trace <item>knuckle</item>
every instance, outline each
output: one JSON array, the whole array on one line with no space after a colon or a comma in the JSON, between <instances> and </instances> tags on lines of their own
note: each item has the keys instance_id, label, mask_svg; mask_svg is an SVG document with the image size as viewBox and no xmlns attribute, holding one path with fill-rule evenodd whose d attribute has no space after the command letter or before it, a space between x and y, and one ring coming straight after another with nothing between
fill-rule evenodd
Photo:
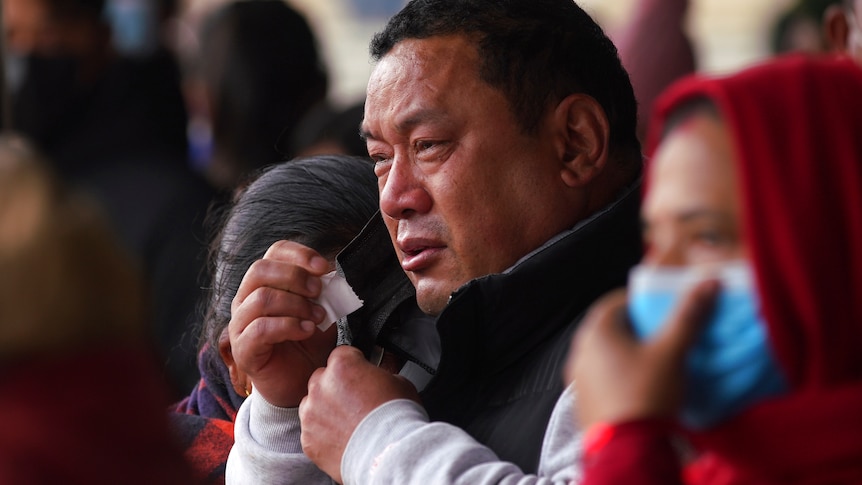
<instances>
[{"instance_id":1,"label":"knuckle","mask_svg":"<svg viewBox=\"0 0 862 485\"><path fill-rule=\"evenodd\" d=\"M243 338L245 341L252 342L258 341L265 333L266 320L265 316L256 318L248 325L243 333Z\"/></svg>"},{"instance_id":2,"label":"knuckle","mask_svg":"<svg viewBox=\"0 0 862 485\"><path fill-rule=\"evenodd\" d=\"M335 348L330 354L327 367L330 367L337 370L343 365L346 357L347 348L351 346L342 345Z\"/></svg>"},{"instance_id":3,"label":"knuckle","mask_svg":"<svg viewBox=\"0 0 862 485\"><path fill-rule=\"evenodd\" d=\"M263 259L258 259L251 264L246 272L246 277L252 277L262 272L265 267L267 266L268 262Z\"/></svg>"},{"instance_id":4,"label":"knuckle","mask_svg":"<svg viewBox=\"0 0 862 485\"><path fill-rule=\"evenodd\" d=\"M279 299L278 291L269 287L261 287L256 289L249 295L244 304L246 310L258 316L267 316L273 313Z\"/></svg>"},{"instance_id":5,"label":"knuckle","mask_svg":"<svg viewBox=\"0 0 862 485\"><path fill-rule=\"evenodd\" d=\"M276 304L278 299L276 290L268 287L263 287L256 290L256 304L263 315L269 315L272 307Z\"/></svg>"},{"instance_id":6,"label":"knuckle","mask_svg":"<svg viewBox=\"0 0 862 485\"><path fill-rule=\"evenodd\" d=\"M301 420L306 416L308 397L307 395L301 399L298 408L298 414Z\"/></svg>"},{"instance_id":7,"label":"knuckle","mask_svg":"<svg viewBox=\"0 0 862 485\"><path fill-rule=\"evenodd\" d=\"M304 431L300 435L300 440L303 451L311 460L314 460L317 456L316 450L313 444L309 439L309 433Z\"/></svg>"},{"instance_id":8,"label":"knuckle","mask_svg":"<svg viewBox=\"0 0 862 485\"><path fill-rule=\"evenodd\" d=\"M265 258L274 256L275 254L279 254L284 252L288 250L289 244L290 242L286 240L279 240L270 245L265 254L264 257Z\"/></svg>"},{"instance_id":9,"label":"knuckle","mask_svg":"<svg viewBox=\"0 0 862 485\"><path fill-rule=\"evenodd\" d=\"M257 260L250 265L243 277L231 304L231 310L234 311L242 305L249 294L253 292L257 287L261 286L261 276L267 263L262 260Z\"/></svg>"},{"instance_id":10,"label":"knuckle","mask_svg":"<svg viewBox=\"0 0 862 485\"><path fill-rule=\"evenodd\" d=\"M264 256L265 259L270 258L289 261L299 261L307 257L307 254L310 249L305 246L293 241L287 240L280 240L275 242L269 247Z\"/></svg>"}]
</instances>

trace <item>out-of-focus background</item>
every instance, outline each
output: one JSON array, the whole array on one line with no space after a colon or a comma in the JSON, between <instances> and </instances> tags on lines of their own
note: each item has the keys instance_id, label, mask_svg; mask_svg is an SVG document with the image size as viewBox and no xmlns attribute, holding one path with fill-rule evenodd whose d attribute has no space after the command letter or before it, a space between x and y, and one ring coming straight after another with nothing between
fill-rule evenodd
<instances>
[{"instance_id":1,"label":"out-of-focus background","mask_svg":"<svg viewBox=\"0 0 862 485\"><path fill-rule=\"evenodd\" d=\"M731 71L770 55L773 28L780 15L794 4L796 0L692 0L686 28L696 49L700 70L711 72ZM370 38L385 22L389 15L399 9L405 0L288 0L289 4L304 12L317 31L333 77L331 96L336 103L349 103L364 94L365 81L371 68L367 54L367 45ZM622 27L630 18L639 0L582 0L577 2L594 16L609 32ZM183 4L193 18L200 12L231 0L184 0Z\"/></svg>"},{"instance_id":2,"label":"out-of-focus background","mask_svg":"<svg viewBox=\"0 0 862 485\"><path fill-rule=\"evenodd\" d=\"M205 406L229 426L243 397L224 363L221 345L231 314L230 304L240 284L221 259L253 251L242 237L220 236L232 202L264 167L305 155L341 153L368 157L357 130L363 116L365 87L372 68L367 50L370 39L407 0L0 0L3 31L0 70L0 411L7 419L0 437L0 483L56 483L36 475L51 472L48 462L80 464L80 482L113 482L105 464L133 469L138 483L166 483L143 472L159 473L153 448L138 454L142 443L170 442L162 415L166 406L195 419ZM643 135L653 99L672 81L690 72L728 73L789 50L816 52L827 50L821 25L826 6L847 0L579 0L615 41L639 102L639 135ZM205 445L206 466L221 466L232 441L231 428L193 420L182 431L185 446ZM848 5L829 10L831 39L857 37L859 21ZM25 471L22 479L7 475L16 461ZM170 466L171 449L160 448Z\"/></svg>"},{"instance_id":3,"label":"out-of-focus background","mask_svg":"<svg viewBox=\"0 0 862 485\"><path fill-rule=\"evenodd\" d=\"M357 132L367 80L372 69L367 50L370 39L407 0L2 0L3 52L2 126L20 133L64 186L82 190L96 200L123 248L132 256L147 288L149 333L176 398L185 395L200 379L195 360L200 348L200 329L206 318L211 289L208 244L213 238L213 216L260 167L297 156L325 152L366 154ZM841 0L580 0L580 4L595 17L619 46L625 67L630 70L645 120L653 97L676 76L689 72L727 73L760 61L781 50L825 50L819 22L824 6ZM41 305L62 312L58 302L42 301ZM3 230L16 232L21 227L12 225Z\"/></svg>"}]
</instances>

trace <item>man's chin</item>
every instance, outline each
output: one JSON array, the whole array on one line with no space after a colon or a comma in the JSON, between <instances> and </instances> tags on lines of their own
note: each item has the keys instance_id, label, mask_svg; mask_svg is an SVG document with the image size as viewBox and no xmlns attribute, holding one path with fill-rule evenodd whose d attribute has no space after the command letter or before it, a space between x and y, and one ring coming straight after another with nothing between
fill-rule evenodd
<instances>
[{"instance_id":1,"label":"man's chin","mask_svg":"<svg viewBox=\"0 0 862 485\"><path fill-rule=\"evenodd\" d=\"M436 285L431 282L424 279L416 281L411 278L416 289L416 297L419 308L426 314L434 316L438 315L445 307L448 303L452 291L437 284Z\"/></svg>"}]
</instances>

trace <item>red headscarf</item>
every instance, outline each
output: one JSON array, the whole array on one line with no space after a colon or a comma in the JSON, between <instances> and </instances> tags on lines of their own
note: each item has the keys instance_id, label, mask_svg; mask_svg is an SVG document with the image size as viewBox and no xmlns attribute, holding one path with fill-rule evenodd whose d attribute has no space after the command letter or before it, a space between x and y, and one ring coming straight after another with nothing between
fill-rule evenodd
<instances>
[{"instance_id":1,"label":"red headscarf","mask_svg":"<svg viewBox=\"0 0 862 485\"><path fill-rule=\"evenodd\" d=\"M733 76L721 78L691 77L674 85L657 103L648 145L653 154L669 115L689 100L706 97L716 105L733 141L740 179L744 230L748 237L763 312L775 353L791 384L792 392L787 396L758 405L728 423L694 438L732 467L744 470L745 474L776 483L862 483L862 70L849 59L790 57L771 61Z\"/></svg>"}]
</instances>

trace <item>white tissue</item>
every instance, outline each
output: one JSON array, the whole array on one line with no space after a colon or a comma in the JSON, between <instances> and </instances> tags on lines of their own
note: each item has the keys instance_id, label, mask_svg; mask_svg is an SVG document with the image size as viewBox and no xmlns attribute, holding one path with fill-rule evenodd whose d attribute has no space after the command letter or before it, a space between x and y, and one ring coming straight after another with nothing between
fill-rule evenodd
<instances>
[{"instance_id":1,"label":"white tissue","mask_svg":"<svg viewBox=\"0 0 862 485\"><path fill-rule=\"evenodd\" d=\"M354 292L344 277L334 271L321 276L322 284L321 296L314 302L323 307L326 311L326 316L323 322L317 326L321 331L325 331L333 324L341 318L353 312L361 307L363 302Z\"/></svg>"}]
</instances>

